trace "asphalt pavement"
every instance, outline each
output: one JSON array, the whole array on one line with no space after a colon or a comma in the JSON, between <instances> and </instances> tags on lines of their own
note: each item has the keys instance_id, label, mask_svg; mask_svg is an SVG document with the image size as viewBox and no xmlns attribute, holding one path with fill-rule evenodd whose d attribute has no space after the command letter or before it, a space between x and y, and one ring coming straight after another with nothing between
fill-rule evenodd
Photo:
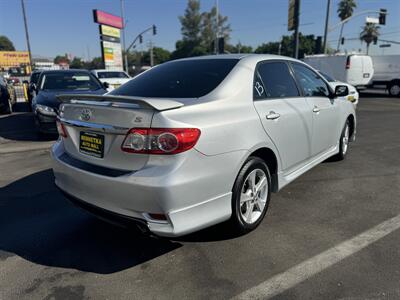
<instances>
[{"instance_id":1,"label":"asphalt pavement","mask_svg":"<svg viewBox=\"0 0 400 300\"><path fill-rule=\"evenodd\" d=\"M0 115L0 299L228 299L233 297L287 299L400 299L400 233L398 229L400 210L400 99L387 97L383 92L370 91L362 94L357 112L358 124L356 141L351 144L348 156L343 162L324 162L272 196L271 204L263 223L254 231L242 237L233 237L224 226L217 226L174 240L142 236L136 232L109 225L72 206L54 187L49 154L49 148L56 137L43 138L37 135L33 125L32 115L20 103L19 112L9 116Z\"/></svg>"}]
</instances>

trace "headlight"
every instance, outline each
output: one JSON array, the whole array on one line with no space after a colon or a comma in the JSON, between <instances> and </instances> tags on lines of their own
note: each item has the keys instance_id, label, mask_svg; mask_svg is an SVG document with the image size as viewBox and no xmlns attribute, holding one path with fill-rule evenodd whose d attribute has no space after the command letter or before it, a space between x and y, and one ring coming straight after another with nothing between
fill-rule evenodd
<instances>
[{"instance_id":1,"label":"headlight","mask_svg":"<svg viewBox=\"0 0 400 300\"><path fill-rule=\"evenodd\" d=\"M36 110L43 114L44 115L52 116L56 116L57 115L54 109L50 107L43 105L37 104L36 106Z\"/></svg>"}]
</instances>

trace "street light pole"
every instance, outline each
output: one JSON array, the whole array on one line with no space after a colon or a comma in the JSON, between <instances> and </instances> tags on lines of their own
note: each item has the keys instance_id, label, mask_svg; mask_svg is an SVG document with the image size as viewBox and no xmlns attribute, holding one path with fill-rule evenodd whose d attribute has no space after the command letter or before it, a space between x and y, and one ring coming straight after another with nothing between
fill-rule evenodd
<instances>
[{"instance_id":1,"label":"street light pole","mask_svg":"<svg viewBox=\"0 0 400 300\"><path fill-rule=\"evenodd\" d=\"M120 0L121 11L121 15L123 23L122 34L122 44L124 63L124 70L128 73L129 73L128 60L126 50L125 37L125 33L126 23L124 15L124 0Z\"/></svg>"},{"instance_id":2,"label":"street light pole","mask_svg":"<svg viewBox=\"0 0 400 300\"><path fill-rule=\"evenodd\" d=\"M219 29L219 2L220 1L216 0L216 28L215 37L214 48L215 54L218 54L218 47Z\"/></svg>"},{"instance_id":3,"label":"street light pole","mask_svg":"<svg viewBox=\"0 0 400 300\"><path fill-rule=\"evenodd\" d=\"M300 16L300 0L297 0L295 6L295 21L294 46L294 56L297 60L299 56L299 34Z\"/></svg>"},{"instance_id":4,"label":"street light pole","mask_svg":"<svg viewBox=\"0 0 400 300\"><path fill-rule=\"evenodd\" d=\"M327 50L327 40L328 32L329 22L330 12L331 4L331 0L328 0L327 3L327 8L325 24L324 38L323 47L323 53L326 54Z\"/></svg>"},{"instance_id":5,"label":"street light pole","mask_svg":"<svg viewBox=\"0 0 400 300\"><path fill-rule=\"evenodd\" d=\"M23 15L25 29L26 41L28 50L29 62L30 71L32 71L32 58L30 45L28 29L26 17L25 7L24 2L24 0L21 0L21 3Z\"/></svg>"}]
</instances>

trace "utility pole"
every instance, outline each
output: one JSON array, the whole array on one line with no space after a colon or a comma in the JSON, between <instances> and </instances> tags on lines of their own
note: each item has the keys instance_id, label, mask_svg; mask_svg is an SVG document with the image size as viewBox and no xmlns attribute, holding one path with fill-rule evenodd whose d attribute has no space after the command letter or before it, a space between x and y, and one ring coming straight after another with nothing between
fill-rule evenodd
<instances>
[{"instance_id":1,"label":"utility pole","mask_svg":"<svg viewBox=\"0 0 400 300\"><path fill-rule=\"evenodd\" d=\"M215 54L218 54L218 47L219 29L219 2L220 1L216 0L216 30L215 35L214 50Z\"/></svg>"},{"instance_id":2,"label":"utility pole","mask_svg":"<svg viewBox=\"0 0 400 300\"><path fill-rule=\"evenodd\" d=\"M23 15L25 29L26 41L28 50L29 62L30 71L32 71L32 58L30 45L28 29L26 17L25 7L24 2L24 0L21 0L21 3Z\"/></svg>"},{"instance_id":3,"label":"utility pole","mask_svg":"<svg viewBox=\"0 0 400 300\"><path fill-rule=\"evenodd\" d=\"M324 38L323 47L323 53L326 54L327 50L327 40L328 32L329 22L330 12L331 4L331 0L327 0L327 8L325 24Z\"/></svg>"},{"instance_id":4,"label":"utility pole","mask_svg":"<svg viewBox=\"0 0 400 300\"><path fill-rule=\"evenodd\" d=\"M297 60L299 56L299 34L300 16L300 0L296 0L295 3L295 23L294 42L294 56Z\"/></svg>"},{"instance_id":5,"label":"utility pole","mask_svg":"<svg viewBox=\"0 0 400 300\"><path fill-rule=\"evenodd\" d=\"M153 43L151 40L149 43L150 59L150 66L153 67L154 65L154 56L153 47Z\"/></svg>"},{"instance_id":6,"label":"utility pole","mask_svg":"<svg viewBox=\"0 0 400 300\"><path fill-rule=\"evenodd\" d=\"M124 15L124 0L120 0L121 12L121 16L123 24L122 33L122 45L123 53L124 65L124 69L128 74L129 72L128 59L127 57L125 39L125 33L126 23Z\"/></svg>"}]
</instances>

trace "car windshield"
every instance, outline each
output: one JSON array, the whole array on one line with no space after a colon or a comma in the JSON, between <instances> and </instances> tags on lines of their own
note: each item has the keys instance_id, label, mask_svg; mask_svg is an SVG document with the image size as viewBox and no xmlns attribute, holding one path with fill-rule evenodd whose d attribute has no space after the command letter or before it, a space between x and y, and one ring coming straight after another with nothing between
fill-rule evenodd
<instances>
[{"instance_id":1,"label":"car windshield","mask_svg":"<svg viewBox=\"0 0 400 300\"><path fill-rule=\"evenodd\" d=\"M93 76L88 73L84 72L58 72L56 73L48 73L43 75L40 88L44 90L96 90L102 88L98 81L93 78Z\"/></svg>"},{"instance_id":2,"label":"car windshield","mask_svg":"<svg viewBox=\"0 0 400 300\"><path fill-rule=\"evenodd\" d=\"M329 82L335 82L336 80L332 77L323 72L318 72Z\"/></svg>"},{"instance_id":3,"label":"car windshield","mask_svg":"<svg viewBox=\"0 0 400 300\"><path fill-rule=\"evenodd\" d=\"M99 79L112 78L129 78L126 73L122 72L110 71L105 72L101 71L103 72L97 72L97 75Z\"/></svg>"},{"instance_id":4,"label":"car windshield","mask_svg":"<svg viewBox=\"0 0 400 300\"><path fill-rule=\"evenodd\" d=\"M122 86L109 93L115 95L167 98L197 98L206 95L216 88L224 79L238 62L238 59L194 59L190 60L182 60L165 63L149 70L143 73Z\"/></svg>"}]
</instances>

